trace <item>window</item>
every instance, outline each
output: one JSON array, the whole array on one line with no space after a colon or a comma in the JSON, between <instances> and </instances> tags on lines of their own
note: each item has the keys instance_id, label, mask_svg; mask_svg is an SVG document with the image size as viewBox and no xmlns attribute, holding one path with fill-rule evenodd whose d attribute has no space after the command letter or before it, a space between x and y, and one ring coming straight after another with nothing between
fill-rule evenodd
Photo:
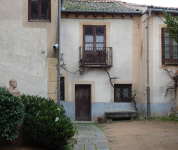
<instances>
[{"instance_id":1,"label":"window","mask_svg":"<svg viewBox=\"0 0 178 150\"><path fill-rule=\"evenodd\" d=\"M174 41L172 37L170 36L169 35L168 30L167 32L165 28L162 28L162 64L165 65L178 65L178 44Z\"/></svg>"},{"instance_id":2,"label":"window","mask_svg":"<svg viewBox=\"0 0 178 150\"><path fill-rule=\"evenodd\" d=\"M28 13L28 20L31 21L51 21L51 0L29 0Z\"/></svg>"},{"instance_id":3,"label":"window","mask_svg":"<svg viewBox=\"0 0 178 150\"><path fill-rule=\"evenodd\" d=\"M125 96L130 97L132 97L132 85L130 84L115 84L114 87L115 87L114 90L114 102L131 102L132 100L125 97ZM118 92L119 91L123 94L121 94Z\"/></svg>"},{"instance_id":4,"label":"window","mask_svg":"<svg viewBox=\"0 0 178 150\"><path fill-rule=\"evenodd\" d=\"M60 99L61 101L65 101L65 95L64 97L65 93L64 87L65 83L65 78L64 77L60 77L60 90L61 94L60 95Z\"/></svg>"},{"instance_id":5,"label":"window","mask_svg":"<svg viewBox=\"0 0 178 150\"><path fill-rule=\"evenodd\" d=\"M83 59L85 64L94 64L94 63L98 65L105 65L106 63L106 44L106 26L104 25L100 26L84 25L83 28Z\"/></svg>"},{"instance_id":6,"label":"window","mask_svg":"<svg viewBox=\"0 0 178 150\"><path fill-rule=\"evenodd\" d=\"M103 46L104 48L106 45L106 28L103 24L103 26L84 26L84 30L83 28L84 34L84 38L83 42L84 41L83 45L85 48L85 50L93 50L93 48L96 48L96 50L103 50Z\"/></svg>"}]
</instances>

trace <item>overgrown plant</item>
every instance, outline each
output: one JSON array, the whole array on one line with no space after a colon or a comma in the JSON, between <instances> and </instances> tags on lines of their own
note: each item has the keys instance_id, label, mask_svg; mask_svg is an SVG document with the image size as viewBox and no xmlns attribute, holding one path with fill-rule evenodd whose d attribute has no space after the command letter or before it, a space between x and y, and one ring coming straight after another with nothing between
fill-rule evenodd
<instances>
[{"instance_id":1,"label":"overgrown plant","mask_svg":"<svg viewBox=\"0 0 178 150\"><path fill-rule=\"evenodd\" d=\"M168 31L170 36L172 36L174 40L178 43L178 16L174 17L172 17L170 13L167 13L164 9L164 13L165 17L164 15L165 21L163 22L167 25L166 28L167 32Z\"/></svg>"},{"instance_id":2,"label":"overgrown plant","mask_svg":"<svg viewBox=\"0 0 178 150\"><path fill-rule=\"evenodd\" d=\"M24 107L22 103L21 103L19 98L8 92L5 87L0 87L0 142L3 141L10 141L18 137L18 132L16 126L21 123L21 120L24 114Z\"/></svg>"},{"instance_id":3,"label":"overgrown plant","mask_svg":"<svg viewBox=\"0 0 178 150\"><path fill-rule=\"evenodd\" d=\"M66 117L65 112L63 106L56 103L51 99L48 99L37 96L23 95L21 97L22 101L25 106L25 110L26 116L25 114L24 124L25 130L28 134L30 139L35 142L40 143L47 146L48 147L53 149L57 148L61 148L66 145L68 144L68 139L72 137L74 135L73 126L72 122L71 122L70 118Z\"/></svg>"}]
</instances>

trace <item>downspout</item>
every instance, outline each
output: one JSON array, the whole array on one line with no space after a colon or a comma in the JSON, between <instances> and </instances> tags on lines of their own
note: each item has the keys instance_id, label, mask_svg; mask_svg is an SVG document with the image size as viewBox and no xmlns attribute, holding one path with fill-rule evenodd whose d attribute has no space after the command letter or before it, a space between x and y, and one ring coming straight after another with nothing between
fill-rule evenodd
<instances>
[{"instance_id":1,"label":"downspout","mask_svg":"<svg viewBox=\"0 0 178 150\"><path fill-rule=\"evenodd\" d=\"M147 117L150 117L151 112L150 111L150 92L149 77L149 18L151 17L151 13L152 9L148 9L149 15L149 17L147 19Z\"/></svg>"},{"instance_id":2,"label":"downspout","mask_svg":"<svg viewBox=\"0 0 178 150\"><path fill-rule=\"evenodd\" d=\"M61 44L60 40L61 32L60 34L61 28L61 0L58 0L58 46L59 44L58 49L58 91L57 98L57 102L60 106L60 52Z\"/></svg>"}]
</instances>

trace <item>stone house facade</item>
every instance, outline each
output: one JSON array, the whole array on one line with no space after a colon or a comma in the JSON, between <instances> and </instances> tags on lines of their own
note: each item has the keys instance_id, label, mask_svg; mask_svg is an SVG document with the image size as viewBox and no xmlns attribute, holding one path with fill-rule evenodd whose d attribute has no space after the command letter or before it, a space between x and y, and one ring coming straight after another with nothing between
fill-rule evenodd
<instances>
[{"instance_id":1,"label":"stone house facade","mask_svg":"<svg viewBox=\"0 0 178 150\"><path fill-rule=\"evenodd\" d=\"M178 14L177 8L167 8L150 6L133 4L120 1L107 1L95 2L72 0L64 0L61 17L61 104L65 107L67 115L73 120L88 120L96 121L97 117L103 116L105 111L110 110L135 110L134 104L131 100L126 98L115 90L118 89L128 97L132 97L136 94L135 98L137 109L140 114L147 114L147 49L149 44L149 72L150 100L151 115L164 116L170 111L176 109L176 100L174 90L169 90L165 97L166 88L174 84L166 71L166 66L171 66L172 72L176 72L178 63L176 61L178 58L178 46L167 34L164 30L165 29L163 8L174 15ZM18 80L18 89L21 93L38 95L54 99L57 103L58 63L58 51L53 49L53 45L58 43L58 0L7 0L0 3L0 53L1 57L0 62L0 86L8 86L9 79L14 78ZM111 77L118 77L118 79L112 80L115 89L111 86L107 72L106 69ZM149 16L149 26L146 24ZM148 15L151 10L151 16ZM149 43L147 39L149 34Z\"/></svg>"}]
</instances>

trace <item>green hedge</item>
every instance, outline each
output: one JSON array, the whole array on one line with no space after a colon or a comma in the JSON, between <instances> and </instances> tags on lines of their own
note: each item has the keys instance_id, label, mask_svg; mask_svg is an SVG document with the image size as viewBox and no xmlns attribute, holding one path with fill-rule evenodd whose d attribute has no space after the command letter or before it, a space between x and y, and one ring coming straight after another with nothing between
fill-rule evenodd
<instances>
[{"instance_id":1,"label":"green hedge","mask_svg":"<svg viewBox=\"0 0 178 150\"><path fill-rule=\"evenodd\" d=\"M30 138L34 141L42 144L45 145L50 148L58 148L68 144L68 139L72 137L74 135L73 126L72 122L71 122L70 118L66 117L65 112L65 111L62 105L61 106L57 104L52 100L39 97L37 96L23 95L22 94L21 99L25 107L25 111L26 115L25 114L24 124L25 130L28 134Z\"/></svg>"},{"instance_id":2,"label":"green hedge","mask_svg":"<svg viewBox=\"0 0 178 150\"><path fill-rule=\"evenodd\" d=\"M10 141L18 137L18 133L16 127L20 122L24 114L24 107L22 103L21 103L19 98L8 92L5 87L0 87L0 141Z\"/></svg>"}]
</instances>

